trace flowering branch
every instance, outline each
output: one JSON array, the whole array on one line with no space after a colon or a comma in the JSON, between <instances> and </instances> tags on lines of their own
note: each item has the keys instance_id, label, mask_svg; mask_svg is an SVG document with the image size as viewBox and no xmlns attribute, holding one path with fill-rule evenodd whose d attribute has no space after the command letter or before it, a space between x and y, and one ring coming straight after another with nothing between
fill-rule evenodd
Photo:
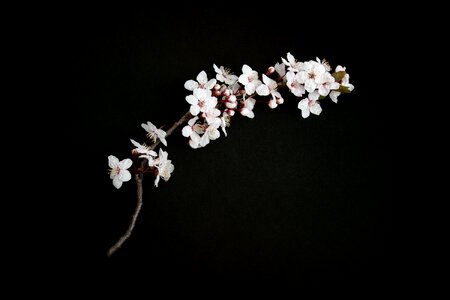
<instances>
[{"instance_id":1,"label":"flowering branch","mask_svg":"<svg viewBox=\"0 0 450 300\"><path fill-rule=\"evenodd\" d=\"M256 102L263 102L273 109L285 102L279 91L283 89L287 89L298 98L307 93L306 97L299 101L298 106L304 119L312 114L319 115L322 111L319 101L328 96L336 104L338 96L343 93L349 93L355 88L349 81L349 75L344 67L338 65L331 74L331 68L327 61L322 60L299 62L289 52L286 59L281 57L282 62L268 68L261 81L257 72L247 65L243 65L242 73L239 77L233 74L227 69L213 65L217 78L208 80L206 71L201 71L196 78L185 82L184 87L193 93L185 97L191 108L176 122L166 132L149 122L140 125L147 131L147 136L153 143L149 146L130 140L135 147L132 151L132 157L135 163L134 173L137 186L137 205L128 229L108 251L108 257L119 249L131 235L143 204L143 173L151 173L156 177L154 183L157 188L160 180L168 181L175 167L168 158L168 153L160 148L158 154L154 151L160 143L167 147L166 137L170 136L180 126L187 123L182 129L182 135L189 138L189 145L195 149L204 147L212 141L218 139L221 135L219 128L227 136L226 127L230 126L232 117L238 112L243 116L250 118L255 118L253 109ZM119 160L111 154L108 158L111 178L115 187L120 188L123 182L131 181L131 174L128 170L134 162L130 159ZM269 98L264 100L254 98L258 96Z\"/></svg>"}]
</instances>

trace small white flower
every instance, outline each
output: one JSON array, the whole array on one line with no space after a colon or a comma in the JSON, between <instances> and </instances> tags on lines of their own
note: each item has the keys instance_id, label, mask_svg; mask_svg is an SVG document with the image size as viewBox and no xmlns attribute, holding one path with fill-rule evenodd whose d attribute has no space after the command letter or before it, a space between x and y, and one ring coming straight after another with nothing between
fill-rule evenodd
<instances>
[{"instance_id":1,"label":"small white flower","mask_svg":"<svg viewBox=\"0 0 450 300\"><path fill-rule=\"evenodd\" d=\"M215 64L213 66L216 73L216 79L220 82L225 82L225 84L230 85L234 84L238 79L239 78L235 75L231 73L229 69L225 69L222 65L219 69Z\"/></svg>"},{"instance_id":2,"label":"small white flower","mask_svg":"<svg viewBox=\"0 0 450 300\"><path fill-rule=\"evenodd\" d=\"M147 135L154 143L159 139L165 146L167 146L167 142L165 138L166 137L166 133L164 130L156 128L155 124L154 126L149 120L147 123L148 124L143 123L141 124L142 128L143 128L148 132Z\"/></svg>"},{"instance_id":3,"label":"small white flower","mask_svg":"<svg viewBox=\"0 0 450 300\"><path fill-rule=\"evenodd\" d=\"M295 96L300 97L305 93L305 89L304 85L300 84L297 78L299 74L300 73L295 73L292 71L290 71L286 73L287 82L286 84L289 89Z\"/></svg>"},{"instance_id":4,"label":"small white flower","mask_svg":"<svg viewBox=\"0 0 450 300\"><path fill-rule=\"evenodd\" d=\"M249 118L254 118L255 114L254 114L253 110L256 100L252 98L247 98L249 99L244 100L244 105L241 109L240 111L241 115L245 116Z\"/></svg>"},{"instance_id":5,"label":"small white flower","mask_svg":"<svg viewBox=\"0 0 450 300\"><path fill-rule=\"evenodd\" d=\"M319 97L319 94L316 90L308 95L308 98L306 98L300 101L297 108L301 109L303 118L307 118L310 114L311 113L317 115L321 113L322 109L318 101L317 101Z\"/></svg>"},{"instance_id":6,"label":"small white flower","mask_svg":"<svg viewBox=\"0 0 450 300\"><path fill-rule=\"evenodd\" d=\"M349 75L347 72L342 79L341 81L341 85L347 87L351 92L354 88L354 85L349 83ZM337 72L342 71L346 71L346 68L339 65L338 65L335 70Z\"/></svg>"},{"instance_id":7,"label":"small white flower","mask_svg":"<svg viewBox=\"0 0 450 300\"><path fill-rule=\"evenodd\" d=\"M303 67L303 63L301 62L297 62L293 55L288 52L287 55L287 60L283 58L281 58L283 63L287 66L288 66L288 70L296 72L299 72Z\"/></svg>"},{"instance_id":8,"label":"small white flower","mask_svg":"<svg viewBox=\"0 0 450 300\"><path fill-rule=\"evenodd\" d=\"M305 85L305 88L307 92L311 93L317 88L320 83L320 81L322 74L326 72L325 67L321 64L315 61L308 61L310 62L305 62L303 66L304 70L300 71L298 74L297 79L300 83Z\"/></svg>"},{"instance_id":9,"label":"small white flower","mask_svg":"<svg viewBox=\"0 0 450 300\"><path fill-rule=\"evenodd\" d=\"M118 158L112 155L108 156L108 164L111 169L110 170L110 177L113 181L113 185L118 189L121 187L123 182L128 182L131 178L131 174L127 169L131 167L132 163L132 160L127 158L119 162Z\"/></svg>"},{"instance_id":10,"label":"small white flower","mask_svg":"<svg viewBox=\"0 0 450 300\"><path fill-rule=\"evenodd\" d=\"M217 105L217 98L212 96L211 97L212 93L210 90L200 89L195 89L193 93L193 95L190 95L186 96L186 101L191 105L190 109L190 113L194 116L198 115L201 112L206 112L213 108Z\"/></svg>"},{"instance_id":11,"label":"small white flower","mask_svg":"<svg viewBox=\"0 0 450 300\"><path fill-rule=\"evenodd\" d=\"M328 72L324 72L326 73L323 73L319 81L318 91L321 96L326 96L329 94L330 90L335 90L339 89L339 83L335 82L335 78Z\"/></svg>"},{"instance_id":12,"label":"small white flower","mask_svg":"<svg viewBox=\"0 0 450 300\"><path fill-rule=\"evenodd\" d=\"M195 149L199 147L200 139L200 134L204 134L204 129L202 125L196 123L199 118L196 116L188 121L188 125L184 126L182 130L182 135L190 138L189 143L191 147Z\"/></svg>"},{"instance_id":13,"label":"small white flower","mask_svg":"<svg viewBox=\"0 0 450 300\"><path fill-rule=\"evenodd\" d=\"M276 105L274 107L270 107L275 108L278 104L282 104L284 101L280 94L277 90L277 83L273 80L268 77L264 74L263 75L263 80L264 84L259 85L256 90L259 95L264 96L271 94L272 96L272 102L275 102Z\"/></svg>"},{"instance_id":14,"label":"small white flower","mask_svg":"<svg viewBox=\"0 0 450 300\"><path fill-rule=\"evenodd\" d=\"M277 72L280 77L284 77L286 73L286 65L283 63L279 64L281 63L276 63L274 67L275 71Z\"/></svg>"},{"instance_id":15,"label":"small white flower","mask_svg":"<svg viewBox=\"0 0 450 300\"><path fill-rule=\"evenodd\" d=\"M184 85L185 88L190 91L193 91L197 89L204 89L211 90L214 86L216 83L216 79L212 79L208 81L206 72L205 71L201 71L198 75L196 79L197 79L197 81L191 80L186 81Z\"/></svg>"},{"instance_id":16,"label":"small white flower","mask_svg":"<svg viewBox=\"0 0 450 300\"><path fill-rule=\"evenodd\" d=\"M156 161L156 166L158 170L158 175L157 173L155 181L154 183L157 188L161 177L166 182L170 179L171 175L171 174L174 170L174 166L171 162L171 160L168 160L168 153L164 151L160 148L159 152L159 156Z\"/></svg>"},{"instance_id":17,"label":"small white flower","mask_svg":"<svg viewBox=\"0 0 450 300\"><path fill-rule=\"evenodd\" d=\"M242 68L242 72L244 73L239 76L239 82L245 86L245 90L248 95L255 93L256 89L261 83L261 82L258 78L258 73L250 68L248 65L244 64Z\"/></svg>"},{"instance_id":18,"label":"small white flower","mask_svg":"<svg viewBox=\"0 0 450 300\"><path fill-rule=\"evenodd\" d=\"M200 146L203 147L209 144L210 140L215 140L220 137L220 132L218 129L221 125L222 123L219 117L218 119L213 123L209 125L208 126L205 131L205 132L201 138L200 141Z\"/></svg>"},{"instance_id":19,"label":"small white flower","mask_svg":"<svg viewBox=\"0 0 450 300\"><path fill-rule=\"evenodd\" d=\"M142 145L132 139L130 139L132 143L136 148L133 150L135 151L140 154L142 154L138 157L142 158L146 158L148 160L148 164L149 166L153 166L154 165L154 161L153 157L157 157L157 153L149 148L149 147L144 144L145 145Z\"/></svg>"}]
</instances>

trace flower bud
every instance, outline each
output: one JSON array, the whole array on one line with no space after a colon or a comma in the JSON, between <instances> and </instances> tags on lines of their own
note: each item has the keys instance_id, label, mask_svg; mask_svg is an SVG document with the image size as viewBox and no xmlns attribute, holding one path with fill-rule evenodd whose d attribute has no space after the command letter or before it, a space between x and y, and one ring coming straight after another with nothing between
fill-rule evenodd
<instances>
[{"instance_id":1,"label":"flower bud","mask_svg":"<svg viewBox=\"0 0 450 300\"><path fill-rule=\"evenodd\" d=\"M224 90L222 94L225 96L229 96L231 93L229 89L226 89L225 92Z\"/></svg>"},{"instance_id":2,"label":"flower bud","mask_svg":"<svg viewBox=\"0 0 450 300\"><path fill-rule=\"evenodd\" d=\"M272 109L276 108L278 105L276 101L272 99L272 100L269 101L268 106Z\"/></svg>"},{"instance_id":3,"label":"flower bud","mask_svg":"<svg viewBox=\"0 0 450 300\"><path fill-rule=\"evenodd\" d=\"M222 94L221 93L219 90L214 90L212 93L213 96L218 97Z\"/></svg>"},{"instance_id":4,"label":"flower bud","mask_svg":"<svg viewBox=\"0 0 450 300\"><path fill-rule=\"evenodd\" d=\"M269 67L266 73L267 76L272 75L270 74L274 73L275 69L272 65L271 67Z\"/></svg>"},{"instance_id":5,"label":"flower bud","mask_svg":"<svg viewBox=\"0 0 450 300\"><path fill-rule=\"evenodd\" d=\"M221 86L219 84L215 84L213 88L216 92L217 91L219 90Z\"/></svg>"},{"instance_id":6,"label":"flower bud","mask_svg":"<svg viewBox=\"0 0 450 300\"><path fill-rule=\"evenodd\" d=\"M232 108L230 109L236 108L237 104L237 102L226 102L226 104L225 104L227 108Z\"/></svg>"},{"instance_id":7,"label":"flower bud","mask_svg":"<svg viewBox=\"0 0 450 300\"><path fill-rule=\"evenodd\" d=\"M250 111L249 110L249 109L244 107L244 109L243 107L240 111L241 115L246 116L248 115Z\"/></svg>"},{"instance_id":8,"label":"flower bud","mask_svg":"<svg viewBox=\"0 0 450 300\"><path fill-rule=\"evenodd\" d=\"M284 103L284 99L282 98L278 98L276 102L278 103L276 104L283 104Z\"/></svg>"},{"instance_id":9,"label":"flower bud","mask_svg":"<svg viewBox=\"0 0 450 300\"><path fill-rule=\"evenodd\" d=\"M235 115L235 110L233 109L226 109L224 112L231 117Z\"/></svg>"},{"instance_id":10,"label":"flower bud","mask_svg":"<svg viewBox=\"0 0 450 300\"><path fill-rule=\"evenodd\" d=\"M231 95L226 99L231 102L236 102L237 99L235 95Z\"/></svg>"}]
</instances>

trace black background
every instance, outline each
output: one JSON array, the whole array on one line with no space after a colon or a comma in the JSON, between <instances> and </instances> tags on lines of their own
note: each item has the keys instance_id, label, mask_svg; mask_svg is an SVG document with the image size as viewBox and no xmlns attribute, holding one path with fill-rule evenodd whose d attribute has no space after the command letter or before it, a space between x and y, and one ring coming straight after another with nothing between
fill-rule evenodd
<instances>
[{"instance_id":1,"label":"black background","mask_svg":"<svg viewBox=\"0 0 450 300\"><path fill-rule=\"evenodd\" d=\"M367 28L362 35L351 30L370 23L363 14L351 15L339 10L328 14L317 8L297 11L288 7L253 10L221 7L207 8L186 6L173 9L137 9L132 12L118 9L73 9L67 17L71 73L71 142L78 155L82 179L72 192L69 210L78 212L72 223L71 247L82 260L75 262L88 273L121 279L142 271L145 277L166 280L290 280L296 284L315 285L338 283L385 286L390 284L393 271L391 233L391 154L388 142L389 118L384 105L380 105L380 92L375 90L377 57L382 51L376 32ZM169 138L167 151L175 166L172 178L155 189L151 175L146 177L144 183L144 205L133 235L113 257L107 259L106 251L126 229L135 206L135 186L132 180L117 191L108 176L107 156L112 154L121 159L130 156L131 145L129 137L144 143L146 133L139 125L149 120L158 126L169 126L189 109L183 84L204 69L210 78L214 76L213 63L230 67L238 76L244 63L261 73L290 51L299 61L325 57L333 67L339 64L346 66L355 89L351 95L341 95L337 105L327 98L321 102L323 114L303 119L296 105L300 99L284 92L286 103L273 110L261 105L256 106L254 120L235 115L227 138L222 137L202 149L192 150L179 131Z\"/></svg>"}]
</instances>

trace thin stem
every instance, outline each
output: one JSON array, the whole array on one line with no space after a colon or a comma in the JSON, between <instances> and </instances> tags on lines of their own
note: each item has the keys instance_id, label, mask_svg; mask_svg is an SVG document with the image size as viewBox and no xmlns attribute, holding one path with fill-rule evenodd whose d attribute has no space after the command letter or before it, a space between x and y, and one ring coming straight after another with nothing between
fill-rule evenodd
<instances>
[{"instance_id":1,"label":"thin stem","mask_svg":"<svg viewBox=\"0 0 450 300\"><path fill-rule=\"evenodd\" d=\"M131 235L133 230L135 226L136 221L141 210L143 203L143 188L142 184L143 180L143 175L144 174L140 173L135 174L135 178L137 186L137 201L135 210L128 228L127 230L113 246L108 250L107 255L110 256L116 252ZM167 133L166 137L170 136L175 130L177 128L183 124L192 117L191 113L188 111L176 122L172 126L166 133ZM140 163L140 168L143 170L148 163L148 159L142 159ZM160 142L159 140L150 147L151 151L152 149L153 151Z\"/></svg>"},{"instance_id":2,"label":"thin stem","mask_svg":"<svg viewBox=\"0 0 450 300\"><path fill-rule=\"evenodd\" d=\"M134 214L133 213L132 219L127 230L117 242L108 250L107 255L110 256L119 249L126 240L130 237L133 230L135 226L136 221L142 207L143 201L143 187L142 189L143 174L135 174L135 178L137 186L137 202Z\"/></svg>"}]
</instances>

